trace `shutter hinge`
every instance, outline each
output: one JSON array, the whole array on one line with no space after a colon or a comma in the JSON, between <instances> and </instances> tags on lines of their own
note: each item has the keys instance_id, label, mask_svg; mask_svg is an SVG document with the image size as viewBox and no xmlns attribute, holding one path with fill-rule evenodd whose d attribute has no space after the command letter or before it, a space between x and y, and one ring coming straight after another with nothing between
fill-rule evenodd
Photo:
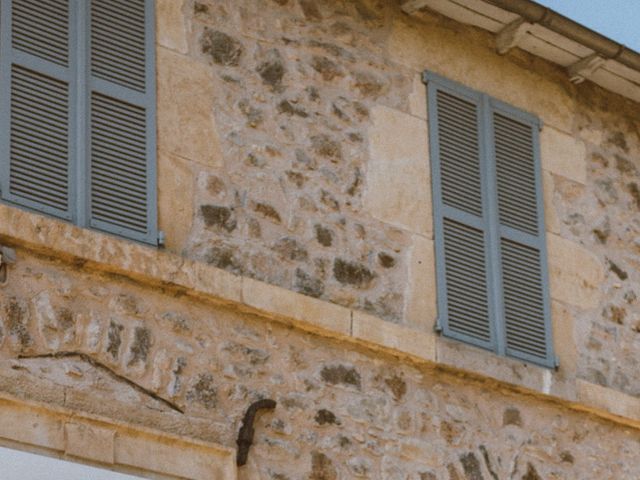
<instances>
[{"instance_id":1,"label":"shutter hinge","mask_svg":"<svg viewBox=\"0 0 640 480\"><path fill-rule=\"evenodd\" d=\"M443 330L439 319L440 318L436 319L436 322L434 326L434 330L437 334L441 334Z\"/></svg>"},{"instance_id":2,"label":"shutter hinge","mask_svg":"<svg viewBox=\"0 0 640 480\"><path fill-rule=\"evenodd\" d=\"M555 371L558 371L560 366L560 362L558 357L555 357L554 360L553 367Z\"/></svg>"},{"instance_id":3,"label":"shutter hinge","mask_svg":"<svg viewBox=\"0 0 640 480\"><path fill-rule=\"evenodd\" d=\"M165 244L165 234L163 231L159 231L157 240L158 246L164 246Z\"/></svg>"}]
</instances>

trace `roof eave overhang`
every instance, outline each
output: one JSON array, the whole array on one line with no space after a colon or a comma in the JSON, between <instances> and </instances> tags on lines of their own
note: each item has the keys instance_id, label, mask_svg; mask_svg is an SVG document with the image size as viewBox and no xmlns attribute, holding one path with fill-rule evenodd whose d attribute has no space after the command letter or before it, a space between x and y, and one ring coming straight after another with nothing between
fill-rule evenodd
<instances>
[{"instance_id":1,"label":"roof eave overhang","mask_svg":"<svg viewBox=\"0 0 640 480\"><path fill-rule=\"evenodd\" d=\"M529 0L404 0L401 8L408 14L414 14L423 9L430 9L462 23L473 25L492 32L496 37L496 49L499 54L505 54L517 47L564 67L572 83L580 83L589 80L610 91L617 93L640 103L640 54L547 8Z\"/></svg>"}]
</instances>

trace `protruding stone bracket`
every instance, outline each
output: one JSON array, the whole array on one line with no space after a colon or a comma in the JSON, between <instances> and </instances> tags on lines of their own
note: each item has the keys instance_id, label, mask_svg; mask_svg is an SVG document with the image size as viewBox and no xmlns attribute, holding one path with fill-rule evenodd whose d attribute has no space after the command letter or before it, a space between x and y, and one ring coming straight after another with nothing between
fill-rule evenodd
<instances>
[{"instance_id":1,"label":"protruding stone bracket","mask_svg":"<svg viewBox=\"0 0 640 480\"><path fill-rule=\"evenodd\" d=\"M528 33L533 26L533 23L526 22L524 18L519 18L505 26L496 36L496 46L497 52L501 55L508 53L513 48L517 47L526 34Z\"/></svg>"},{"instance_id":2,"label":"protruding stone bracket","mask_svg":"<svg viewBox=\"0 0 640 480\"><path fill-rule=\"evenodd\" d=\"M590 77L600 68L605 65L607 59L596 53L590 55L581 59L568 67L567 70L571 82L575 84L580 84Z\"/></svg>"},{"instance_id":3,"label":"protruding stone bracket","mask_svg":"<svg viewBox=\"0 0 640 480\"><path fill-rule=\"evenodd\" d=\"M407 0L402 3L401 8L404 12L410 15L418 11L428 5L428 0Z\"/></svg>"},{"instance_id":4,"label":"protruding stone bracket","mask_svg":"<svg viewBox=\"0 0 640 480\"><path fill-rule=\"evenodd\" d=\"M277 404L273 399L262 399L251 404L247 410L243 419L242 425L239 432L237 441L238 449L236 462L237 466L242 466L246 464L249 450L252 444L255 431L253 424L258 411L263 409L270 410L274 410Z\"/></svg>"}]
</instances>

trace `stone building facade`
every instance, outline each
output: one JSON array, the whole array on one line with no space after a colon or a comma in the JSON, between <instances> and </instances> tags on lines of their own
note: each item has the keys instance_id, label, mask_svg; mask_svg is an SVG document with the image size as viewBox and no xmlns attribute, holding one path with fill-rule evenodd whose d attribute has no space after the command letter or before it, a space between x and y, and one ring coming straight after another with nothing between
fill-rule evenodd
<instances>
[{"instance_id":1,"label":"stone building facade","mask_svg":"<svg viewBox=\"0 0 640 480\"><path fill-rule=\"evenodd\" d=\"M0 205L0 244L15 255L0 291L0 398L7 414L0 414L1 444L85 461L153 478L467 480L640 479L640 264L640 113L638 102L589 82L573 85L562 67L517 47L499 56L493 34L425 8L408 14L399 1L361 0L158 0L156 5L158 218L166 239L162 249L145 246L4 204ZM434 330L437 313L426 89L421 76L428 69L536 115L544 122L540 137L554 344L559 366L555 371L503 357L439 336ZM273 398L278 406L256 418L254 443L246 466L235 468L236 439L245 411L254 401Z\"/></svg>"}]
</instances>

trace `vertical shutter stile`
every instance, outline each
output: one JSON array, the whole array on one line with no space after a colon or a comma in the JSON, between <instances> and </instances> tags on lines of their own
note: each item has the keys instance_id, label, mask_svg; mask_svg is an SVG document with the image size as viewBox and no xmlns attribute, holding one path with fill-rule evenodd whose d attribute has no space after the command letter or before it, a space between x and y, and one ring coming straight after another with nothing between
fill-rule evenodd
<instances>
[{"instance_id":1,"label":"vertical shutter stile","mask_svg":"<svg viewBox=\"0 0 640 480\"><path fill-rule=\"evenodd\" d=\"M483 167L484 145L481 133L481 96L430 73L426 73L429 97L429 115L435 232L436 242L439 322L444 335L493 350L495 343L495 333L492 321L493 311L488 281L491 276L491 266L488 260L488 224L485 197L485 172Z\"/></svg>"},{"instance_id":2,"label":"vertical shutter stile","mask_svg":"<svg viewBox=\"0 0 640 480\"><path fill-rule=\"evenodd\" d=\"M537 119L493 100L490 114L497 185L497 195L499 226L499 248L504 325L505 351L507 355L553 367L554 359L551 339L546 250L544 232L542 192L538 145L539 125Z\"/></svg>"},{"instance_id":3,"label":"vertical shutter stile","mask_svg":"<svg viewBox=\"0 0 640 480\"><path fill-rule=\"evenodd\" d=\"M69 220L73 219L75 190L73 186L75 159L73 140L75 129L75 106L73 99L76 65L74 51L76 41L74 25L75 13L68 0L4 0L0 7L0 61L2 129L2 141L1 183L2 199Z\"/></svg>"},{"instance_id":4,"label":"vertical shutter stile","mask_svg":"<svg viewBox=\"0 0 640 480\"><path fill-rule=\"evenodd\" d=\"M90 172L88 182L90 209L90 226L149 243L157 243L155 175L155 80L152 0L90 0L90 75L89 86Z\"/></svg>"}]
</instances>

